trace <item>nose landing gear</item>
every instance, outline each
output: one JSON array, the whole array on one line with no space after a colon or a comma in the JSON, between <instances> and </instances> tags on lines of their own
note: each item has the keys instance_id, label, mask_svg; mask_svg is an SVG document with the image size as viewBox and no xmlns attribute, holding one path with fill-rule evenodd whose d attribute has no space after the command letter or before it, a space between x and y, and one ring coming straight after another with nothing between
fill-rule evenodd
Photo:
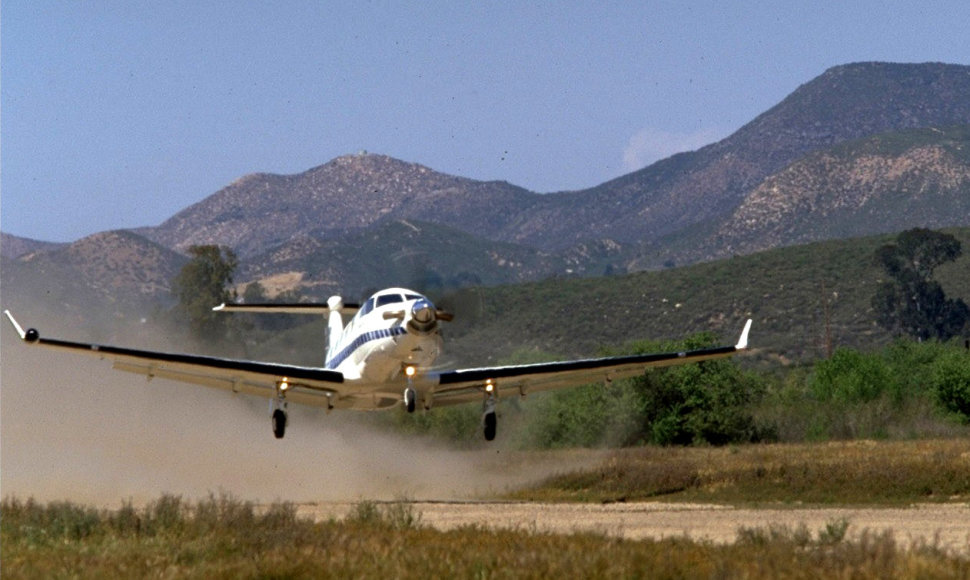
<instances>
[{"instance_id":1,"label":"nose landing gear","mask_svg":"<svg viewBox=\"0 0 970 580\"><path fill-rule=\"evenodd\" d=\"M403 394L403 401L408 413L413 413L416 408L417 393L413 387L413 378L416 372L415 366L406 366L404 370L407 381L407 385Z\"/></svg>"},{"instance_id":2,"label":"nose landing gear","mask_svg":"<svg viewBox=\"0 0 970 580\"><path fill-rule=\"evenodd\" d=\"M409 386L404 391L403 399L406 409L408 413L413 413L416 408L416 401L417 397L415 389Z\"/></svg>"}]
</instances>

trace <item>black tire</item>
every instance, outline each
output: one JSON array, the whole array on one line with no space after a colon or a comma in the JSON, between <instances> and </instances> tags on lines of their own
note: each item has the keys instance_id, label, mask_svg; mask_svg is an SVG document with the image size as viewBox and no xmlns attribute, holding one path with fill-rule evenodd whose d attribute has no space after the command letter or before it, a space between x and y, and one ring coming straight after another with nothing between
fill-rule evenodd
<instances>
[{"instance_id":1,"label":"black tire","mask_svg":"<svg viewBox=\"0 0 970 580\"><path fill-rule=\"evenodd\" d=\"M405 399L406 409L408 413L413 413L416 408L416 393L414 389L408 388L405 392Z\"/></svg>"},{"instance_id":2,"label":"black tire","mask_svg":"<svg viewBox=\"0 0 970 580\"><path fill-rule=\"evenodd\" d=\"M272 420L272 425L274 436L278 439L284 438L287 421L287 416L285 412L279 408L273 411Z\"/></svg>"},{"instance_id":3,"label":"black tire","mask_svg":"<svg viewBox=\"0 0 970 580\"><path fill-rule=\"evenodd\" d=\"M497 431L497 418L495 412L490 412L485 414L483 418L484 428L484 437L486 441L491 441L495 439Z\"/></svg>"}]
</instances>

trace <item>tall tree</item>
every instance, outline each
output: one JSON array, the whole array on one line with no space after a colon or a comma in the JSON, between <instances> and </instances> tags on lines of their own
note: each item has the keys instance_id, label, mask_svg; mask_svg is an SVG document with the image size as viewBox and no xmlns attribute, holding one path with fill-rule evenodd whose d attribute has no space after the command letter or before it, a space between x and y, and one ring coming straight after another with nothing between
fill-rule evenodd
<instances>
[{"instance_id":1,"label":"tall tree","mask_svg":"<svg viewBox=\"0 0 970 580\"><path fill-rule=\"evenodd\" d=\"M192 258L181 270L173 281L173 291L179 301L175 311L186 318L192 335L200 339L211 342L223 340L227 337L229 326L229 317L212 311L212 307L235 299L235 293L231 288L234 273L238 263L237 257L231 249L214 245L199 245L188 248Z\"/></svg>"},{"instance_id":2,"label":"tall tree","mask_svg":"<svg viewBox=\"0 0 970 580\"><path fill-rule=\"evenodd\" d=\"M917 228L903 232L897 238L895 243L882 246L875 252L875 259L883 268L890 278L878 287L872 302L879 324L897 334L907 334L920 340L932 338L946 340L962 332L970 319L970 308L961 300L948 299L939 283L933 279L933 273L938 266L956 259L961 255L961 243L950 234Z\"/></svg>"}]
</instances>

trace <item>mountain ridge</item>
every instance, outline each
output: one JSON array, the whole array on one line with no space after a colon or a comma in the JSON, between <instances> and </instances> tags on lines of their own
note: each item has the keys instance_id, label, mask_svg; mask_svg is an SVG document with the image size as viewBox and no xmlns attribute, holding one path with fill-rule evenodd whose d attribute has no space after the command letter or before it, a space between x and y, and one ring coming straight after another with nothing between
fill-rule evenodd
<instances>
[{"instance_id":1,"label":"mountain ridge","mask_svg":"<svg viewBox=\"0 0 970 580\"><path fill-rule=\"evenodd\" d=\"M691 152L677 154L634 172L587 189L542 195L501 181L478 181L440 173L424 166L374 154L347 155L295 175L252 174L244 177L144 233L147 237L179 251L199 242L231 245L242 256L256 255L295 236L309 235L323 239L339 237L389 218L415 219L444 225L495 241L510 241L546 251L561 251L577 244L608 237L622 244L651 244L695 226L726 220L764 180L808 154L867 136L902 130L970 124L970 66L942 64L855 63L830 68L724 139Z\"/></svg>"},{"instance_id":2,"label":"mountain ridge","mask_svg":"<svg viewBox=\"0 0 970 580\"><path fill-rule=\"evenodd\" d=\"M970 98L970 66L939 64L856 63L830 68L726 138L692 152L681 153L589 189L541 195L502 181L479 181L438 172L422 165L374 154L345 155L295 175L249 173L155 226L132 231L174 253L183 254L193 243L230 245L240 257L240 283L280 277L310 292L335 290L334 280L355 280L370 286L369 276L393 273L398 278L408 278L406 270L380 254L421 255L427 264L408 267L451 280L471 271L460 259L462 252L486 271L482 283L510 283L535 277L593 275L681 265L783 245L921 227L970 225L970 156ZM46 246L4 234L4 263L26 268L19 247L42 253L63 251L65 246ZM114 237L87 241L105 243L101 253L121 251ZM401 223L418 224L425 234L409 238ZM78 254L76 259L98 261L98 251ZM144 294L130 276L116 279L132 281L132 295ZM522 264L518 269L491 269L498 264ZM362 289L350 286L339 290L354 295ZM354 257L371 256L366 263L355 263ZM491 252L493 261L475 262ZM449 228L456 243L446 242ZM100 266L79 264L96 272Z\"/></svg>"}]
</instances>

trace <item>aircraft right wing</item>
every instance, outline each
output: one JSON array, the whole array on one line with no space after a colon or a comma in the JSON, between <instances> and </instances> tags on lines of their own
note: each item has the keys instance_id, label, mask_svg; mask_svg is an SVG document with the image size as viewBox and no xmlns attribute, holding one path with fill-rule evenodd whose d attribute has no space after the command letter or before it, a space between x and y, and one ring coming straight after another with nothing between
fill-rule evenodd
<instances>
[{"instance_id":1,"label":"aircraft right wing","mask_svg":"<svg viewBox=\"0 0 970 580\"><path fill-rule=\"evenodd\" d=\"M747 348L752 321L748 319L738 342L733 346L724 346L688 351L608 357L546 363L465 369L435 373L437 384L433 394L435 406L457 404L481 399L485 390L494 389L500 397L507 394L525 395L530 392L551 390L599 382L608 382L640 375L647 369L729 357Z\"/></svg>"}]
</instances>

